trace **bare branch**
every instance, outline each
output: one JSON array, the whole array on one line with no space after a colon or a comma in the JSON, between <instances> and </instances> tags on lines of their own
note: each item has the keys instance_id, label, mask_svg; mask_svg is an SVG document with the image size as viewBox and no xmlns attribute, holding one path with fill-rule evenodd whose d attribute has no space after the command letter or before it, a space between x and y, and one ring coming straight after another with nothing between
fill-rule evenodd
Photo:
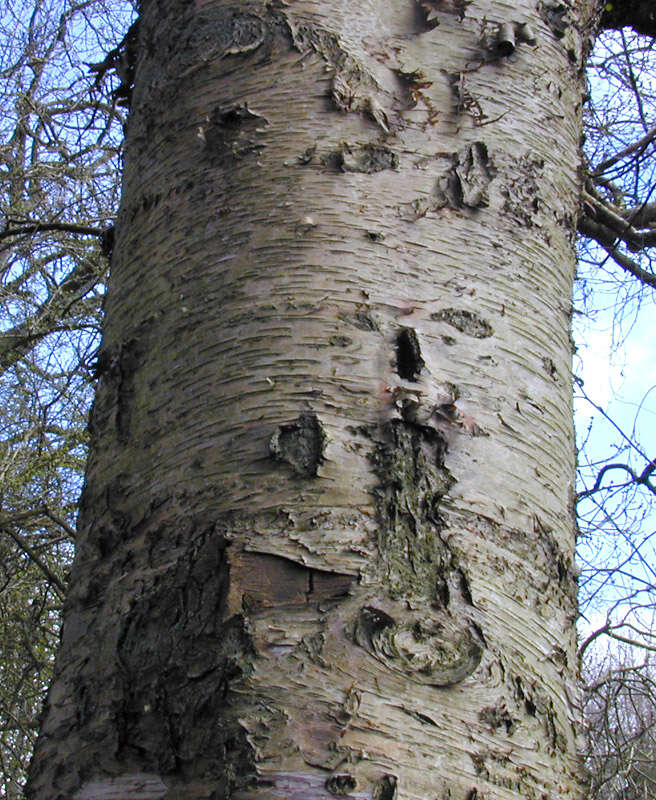
<instances>
[{"instance_id":1,"label":"bare branch","mask_svg":"<svg viewBox=\"0 0 656 800\"><path fill-rule=\"evenodd\" d=\"M598 474L595 482L592 488L578 493L576 497L578 501L595 493L602 490L601 483L606 473L613 470L622 470L630 475L632 481L619 485L622 487L634 484L639 485L643 485L652 493L656 496L656 488L648 481L656 466L656 458L638 475L628 465L620 463L605 464ZM619 488L615 486L612 488Z\"/></svg>"},{"instance_id":2,"label":"bare branch","mask_svg":"<svg viewBox=\"0 0 656 800\"><path fill-rule=\"evenodd\" d=\"M0 528L5 531L41 571L54 586L57 593L62 601L65 597L66 593L66 587L21 535L10 527L0 522Z\"/></svg>"},{"instance_id":3,"label":"bare branch","mask_svg":"<svg viewBox=\"0 0 656 800\"><path fill-rule=\"evenodd\" d=\"M73 224L69 223L46 222L33 222L13 227L8 226L3 230L0 231L0 240L15 236L31 235L36 233L53 231L102 237L106 229L97 227Z\"/></svg>"},{"instance_id":4,"label":"bare branch","mask_svg":"<svg viewBox=\"0 0 656 800\"><path fill-rule=\"evenodd\" d=\"M642 138L628 145L612 156L606 159L591 171L591 177L595 178L601 175L610 168L630 155L635 154L639 156L643 154L647 147L656 137L656 124L649 129L649 130Z\"/></svg>"},{"instance_id":5,"label":"bare branch","mask_svg":"<svg viewBox=\"0 0 656 800\"><path fill-rule=\"evenodd\" d=\"M599 241L611 246L614 241L621 240L634 252L638 252L649 246L656 245L656 228L641 232L632 225L633 219L624 214L620 214L617 209L611 207L600 199L584 189L582 193L584 204L583 225L589 222L594 224L587 229L598 231L598 235L593 237Z\"/></svg>"},{"instance_id":6,"label":"bare branch","mask_svg":"<svg viewBox=\"0 0 656 800\"><path fill-rule=\"evenodd\" d=\"M582 235L595 240L620 267L647 286L656 287L656 275L643 269L639 265L616 249L616 244L617 239L608 228L584 216L579 219L578 230Z\"/></svg>"}]
</instances>

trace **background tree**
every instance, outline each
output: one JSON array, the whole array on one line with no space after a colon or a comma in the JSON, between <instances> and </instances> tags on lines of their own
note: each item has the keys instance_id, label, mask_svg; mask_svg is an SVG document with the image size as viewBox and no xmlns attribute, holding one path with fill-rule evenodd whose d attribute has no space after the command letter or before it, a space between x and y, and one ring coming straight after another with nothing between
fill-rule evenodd
<instances>
[{"instance_id":1,"label":"background tree","mask_svg":"<svg viewBox=\"0 0 656 800\"><path fill-rule=\"evenodd\" d=\"M656 790L656 689L652 664L648 659L635 663L635 648L624 645L614 651L608 651L600 657L588 657L585 663L584 676L586 689L585 702L586 732L586 764L591 778L590 797L596 800L649 800Z\"/></svg>"},{"instance_id":2,"label":"background tree","mask_svg":"<svg viewBox=\"0 0 656 800\"><path fill-rule=\"evenodd\" d=\"M86 455L86 423L91 394L90 382L97 340L107 259L102 250L102 235L114 218L118 194L119 152L125 111L95 85L96 77L85 64L111 48L124 31L129 11L123 3L36 1L4 3L0 16L0 365L0 633L2 644L0 667L0 796L17 796L35 736L44 688L50 680L67 573L72 557L77 502Z\"/></svg>"},{"instance_id":3,"label":"background tree","mask_svg":"<svg viewBox=\"0 0 656 800\"><path fill-rule=\"evenodd\" d=\"M591 778L590 797L606 800L653 796L653 725L656 702L650 658L654 651L655 564L653 507L655 456L650 450L653 427L649 422L649 393L635 400L635 415L614 419L579 382L577 392L595 411L589 430L581 432L579 463L580 487L577 508L580 528L579 557L583 572L580 579L581 637L587 731L587 760ZM599 39L588 63L590 94L586 117L586 178L579 229L584 236L579 253L578 309L594 319L593 326L610 329L617 349L636 325L652 314L654 284L653 246L656 227L653 205L656 121L654 73L656 67L653 37L622 30L608 32ZM609 9L610 20L617 20L617 11ZM636 27L648 34L644 25Z\"/></svg>"},{"instance_id":4,"label":"background tree","mask_svg":"<svg viewBox=\"0 0 656 800\"><path fill-rule=\"evenodd\" d=\"M581 309L614 326L618 347L642 311L649 315L653 302L654 273L652 261L655 221L651 219L651 195L654 190L654 143L656 129L649 127L649 118L656 118L655 91L651 77L656 66L653 39L621 31L602 38L593 53L588 67L591 90L586 129L587 183L583 193L584 204L578 227L583 233L597 234L598 238L583 240L580 252L580 273ZM632 428L626 430L597 407L598 415L612 433L609 444L615 446L612 455L582 446L580 472L583 485L578 497L579 518L583 536L580 549L583 566L581 593L583 611L593 610L599 597L631 618L642 632L642 642L650 635L651 616L647 611L653 607L652 536L649 520L655 488L653 478L656 463L640 441L639 417L643 403L639 401ZM595 631L596 635L611 634L615 625L610 614L608 623ZM585 386L578 387L585 398Z\"/></svg>"}]
</instances>

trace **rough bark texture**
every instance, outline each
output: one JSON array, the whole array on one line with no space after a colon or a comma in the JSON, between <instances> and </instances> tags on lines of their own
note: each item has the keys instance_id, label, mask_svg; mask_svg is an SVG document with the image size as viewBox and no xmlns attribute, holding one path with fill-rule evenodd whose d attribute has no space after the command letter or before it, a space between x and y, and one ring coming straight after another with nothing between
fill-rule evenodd
<instances>
[{"instance_id":1,"label":"rough bark texture","mask_svg":"<svg viewBox=\"0 0 656 800\"><path fill-rule=\"evenodd\" d=\"M331 0L284 3L146 0L140 24L140 51L127 144L123 202L117 230L92 429L93 442L80 523L81 534L57 667L32 768L29 797L38 800L133 798L301 800L339 796L377 800L548 800L578 798L573 481L569 320L578 181L579 118L586 3L374 0L346 4Z\"/></svg>"}]
</instances>

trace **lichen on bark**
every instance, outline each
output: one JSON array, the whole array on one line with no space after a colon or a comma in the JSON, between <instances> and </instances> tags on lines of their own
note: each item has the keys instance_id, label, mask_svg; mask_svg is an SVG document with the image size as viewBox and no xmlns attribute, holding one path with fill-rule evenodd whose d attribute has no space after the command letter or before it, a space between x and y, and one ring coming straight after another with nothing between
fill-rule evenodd
<instances>
[{"instance_id":1,"label":"lichen on bark","mask_svg":"<svg viewBox=\"0 0 656 800\"><path fill-rule=\"evenodd\" d=\"M421 683L437 686L453 686L472 674L481 661L485 639L475 620L466 578L441 534L444 522L440 515L440 503L454 482L445 465L446 439L436 428L394 418L379 431L371 458L379 482L374 491L379 523L377 547L378 559L379 597L360 609L354 627L354 640L388 668Z\"/></svg>"}]
</instances>

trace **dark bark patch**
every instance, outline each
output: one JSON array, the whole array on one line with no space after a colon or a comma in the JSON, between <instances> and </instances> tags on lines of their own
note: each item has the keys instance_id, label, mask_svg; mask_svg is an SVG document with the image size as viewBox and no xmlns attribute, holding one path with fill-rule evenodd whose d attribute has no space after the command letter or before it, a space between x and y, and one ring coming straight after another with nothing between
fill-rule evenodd
<instances>
[{"instance_id":1,"label":"dark bark patch","mask_svg":"<svg viewBox=\"0 0 656 800\"><path fill-rule=\"evenodd\" d=\"M540 2L538 5L538 10L542 18L550 28L556 38L562 39L571 23L568 14L569 9L566 4L557 1L553 2Z\"/></svg>"},{"instance_id":2,"label":"dark bark patch","mask_svg":"<svg viewBox=\"0 0 656 800\"><path fill-rule=\"evenodd\" d=\"M440 512L441 501L454 481L445 465L446 441L440 431L429 426L395 419L385 425L372 459L380 483L374 490L379 518L378 546L380 578L386 596L380 595L374 604L363 605L354 623L353 636L356 643L389 669L421 684L433 686L451 686L467 678L479 666L485 641L481 631L470 618L471 596L463 572L440 532L444 525ZM413 597L415 608L424 610L409 612L406 601Z\"/></svg>"},{"instance_id":3,"label":"dark bark patch","mask_svg":"<svg viewBox=\"0 0 656 800\"><path fill-rule=\"evenodd\" d=\"M454 482L444 464L446 441L440 432L433 428L399 420L393 420L384 428L384 440L380 442L373 456L374 468L381 483L375 489L381 529L379 548L389 594L394 597L401 597L410 592L430 597L436 602L439 597L439 576L449 567L450 556L438 533L441 522L439 507L442 497Z\"/></svg>"},{"instance_id":4,"label":"dark bark patch","mask_svg":"<svg viewBox=\"0 0 656 800\"><path fill-rule=\"evenodd\" d=\"M553 699L537 688L536 684L531 684L530 692L525 690L521 678L517 675L514 680L516 695L519 701L523 702L526 713L530 716L542 720L549 742L551 756L558 751L565 752L567 747L567 741L562 732L558 730L556 715L554 709Z\"/></svg>"},{"instance_id":5,"label":"dark bark patch","mask_svg":"<svg viewBox=\"0 0 656 800\"><path fill-rule=\"evenodd\" d=\"M446 74L453 96L456 102L455 112L459 117L463 112L467 112L471 117L475 126L479 127L483 124L487 116L484 112L478 100L470 90L467 84L466 72L454 72Z\"/></svg>"},{"instance_id":6,"label":"dark bark patch","mask_svg":"<svg viewBox=\"0 0 656 800\"><path fill-rule=\"evenodd\" d=\"M287 463L297 475L304 477L316 477L319 465L324 461L323 452L326 439L324 430L317 416L312 413L304 413L291 423L280 425L277 430L272 436L269 443L269 451L272 458Z\"/></svg>"},{"instance_id":7,"label":"dark bark patch","mask_svg":"<svg viewBox=\"0 0 656 800\"><path fill-rule=\"evenodd\" d=\"M488 202L487 188L493 175L487 147L483 142L474 142L460 154L454 171L459 181L462 205L472 208L487 206Z\"/></svg>"},{"instance_id":8,"label":"dark bark patch","mask_svg":"<svg viewBox=\"0 0 656 800\"><path fill-rule=\"evenodd\" d=\"M292 26L288 25L288 33L295 48L304 54L311 50L315 52L323 59L333 76L329 94L334 104L340 111L366 114L386 133L390 133L390 121L378 98L382 93L375 77L367 69L365 64L355 59L343 45L338 35L328 32L323 28L302 24Z\"/></svg>"},{"instance_id":9,"label":"dark bark patch","mask_svg":"<svg viewBox=\"0 0 656 800\"><path fill-rule=\"evenodd\" d=\"M537 709L536 705L527 694L524 690L523 682L521 676L515 676L513 683L514 683L514 693L519 703L523 703L526 713L532 717L536 717L537 713Z\"/></svg>"},{"instance_id":10,"label":"dark bark patch","mask_svg":"<svg viewBox=\"0 0 656 800\"><path fill-rule=\"evenodd\" d=\"M485 764L486 759L486 755L483 753L469 753L470 757L473 763L476 775L480 775L487 778L489 774Z\"/></svg>"},{"instance_id":11,"label":"dark bark patch","mask_svg":"<svg viewBox=\"0 0 656 800\"><path fill-rule=\"evenodd\" d=\"M395 619L385 612L379 609L369 606L360 609L357 619L354 634L355 641L360 645L368 649L374 648L377 640L386 629L393 629L396 625Z\"/></svg>"},{"instance_id":12,"label":"dark bark patch","mask_svg":"<svg viewBox=\"0 0 656 800\"><path fill-rule=\"evenodd\" d=\"M343 172L373 173L398 168L398 156L389 147L370 143L360 146L355 146L344 143L335 155L335 161Z\"/></svg>"},{"instance_id":13,"label":"dark bark patch","mask_svg":"<svg viewBox=\"0 0 656 800\"><path fill-rule=\"evenodd\" d=\"M109 421L113 418L118 442L127 442L131 434L131 423L136 397L135 374L142 361L143 355L143 347L140 340L135 338L100 351L98 355L94 369L95 376L100 378L89 423L89 428L92 435L101 434Z\"/></svg>"},{"instance_id":14,"label":"dark bark patch","mask_svg":"<svg viewBox=\"0 0 656 800\"><path fill-rule=\"evenodd\" d=\"M479 719L483 722L493 731L503 726L508 734L512 735L516 727L516 723L512 716L504 704L499 706L489 706L482 709L479 713Z\"/></svg>"},{"instance_id":15,"label":"dark bark patch","mask_svg":"<svg viewBox=\"0 0 656 800\"><path fill-rule=\"evenodd\" d=\"M401 709L404 713L413 718L417 720L423 724L433 727L440 727L437 722L427 715L420 712L402 707Z\"/></svg>"},{"instance_id":16,"label":"dark bark patch","mask_svg":"<svg viewBox=\"0 0 656 800\"><path fill-rule=\"evenodd\" d=\"M552 359L549 357L543 357L542 361L542 365L544 370L549 376L552 380L557 381L558 377L558 374L556 366Z\"/></svg>"},{"instance_id":17,"label":"dark bark patch","mask_svg":"<svg viewBox=\"0 0 656 800\"><path fill-rule=\"evenodd\" d=\"M444 208L459 210L464 208L475 209L485 207L489 204L488 187L497 173L484 142L474 142L459 153L442 154L441 158L445 163L430 196L417 198L409 204L409 212L402 212L403 217L413 221ZM484 116L475 102L471 104L467 98L466 90L457 73L449 76L453 90L458 100L458 107L469 111L474 117L475 124L480 124Z\"/></svg>"},{"instance_id":18,"label":"dark bark patch","mask_svg":"<svg viewBox=\"0 0 656 800\"><path fill-rule=\"evenodd\" d=\"M478 315L471 311L451 308L447 308L430 314L430 320L436 321L445 322L459 331L475 338L486 338L494 334L492 327L488 322Z\"/></svg>"},{"instance_id":19,"label":"dark bark patch","mask_svg":"<svg viewBox=\"0 0 656 800\"><path fill-rule=\"evenodd\" d=\"M357 311L351 314L349 313L341 313L338 315L341 320L361 330L368 331L377 331L380 329L378 323L373 315L367 311Z\"/></svg>"},{"instance_id":20,"label":"dark bark patch","mask_svg":"<svg viewBox=\"0 0 656 800\"><path fill-rule=\"evenodd\" d=\"M416 382L425 364L421 354L421 350L417 334L414 329L408 328L403 328L398 334L396 338L396 365L398 375L405 380Z\"/></svg>"},{"instance_id":21,"label":"dark bark patch","mask_svg":"<svg viewBox=\"0 0 656 800\"><path fill-rule=\"evenodd\" d=\"M329 338L329 344L333 346L344 348L352 344L352 340L349 336L341 335L334 335Z\"/></svg>"},{"instance_id":22,"label":"dark bark patch","mask_svg":"<svg viewBox=\"0 0 656 800\"><path fill-rule=\"evenodd\" d=\"M340 774L331 776L326 780L325 785L326 790L331 794L340 796L347 795L352 792L357 788L357 783L355 777L349 774Z\"/></svg>"},{"instance_id":23,"label":"dark bark patch","mask_svg":"<svg viewBox=\"0 0 656 800\"><path fill-rule=\"evenodd\" d=\"M386 774L379 779L374 786L372 794L372 800L395 800L397 796L397 777L390 774Z\"/></svg>"},{"instance_id":24,"label":"dark bark patch","mask_svg":"<svg viewBox=\"0 0 656 800\"><path fill-rule=\"evenodd\" d=\"M441 12L453 14L457 16L459 22L463 22L467 8L474 0L421 0L420 4L424 12L426 19L426 23L429 28L434 28L440 24L437 11Z\"/></svg>"},{"instance_id":25,"label":"dark bark patch","mask_svg":"<svg viewBox=\"0 0 656 800\"><path fill-rule=\"evenodd\" d=\"M539 189L538 180L542 173L544 166L544 160L527 155L518 159L517 165L518 169L514 174L509 176L500 190L504 198L504 211L510 215L520 226L529 228L534 225L534 219L539 210Z\"/></svg>"},{"instance_id":26,"label":"dark bark patch","mask_svg":"<svg viewBox=\"0 0 656 800\"><path fill-rule=\"evenodd\" d=\"M181 37L186 50L194 53L203 52L206 58L222 58L226 56L248 53L258 48L267 39L268 29L264 19L255 14L248 13L236 5L205 9L199 14L195 14L188 24L189 34L185 37Z\"/></svg>"},{"instance_id":27,"label":"dark bark patch","mask_svg":"<svg viewBox=\"0 0 656 800\"><path fill-rule=\"evenodd\" d=\"M323 656L323 650L325 645L326 637L322 631L302 637L302 646L305 653L311 662L323 668L328 668L329 664Z\"/></svg>"},{"instance_id":28,"label":"dark bark patch","mask_svg":"<svg viewBox=\"0 0 656 800\"><path fill-rule=\"evenodd\" d=\"M424 90L432 86L432 81L428 80L421 70L406 71L401 69L395 69L394 71L398 79L403 98L404 104L407 109L414 109L420 101L426 109L428 125L432 125L436 124L440 116L440 111L434 107L430 99Z\"/></svg>"},{"instance_id":29,"label":"dark bark patch","mask_svg":"<svg viewBox=\"0 0 656 800\"><path fill-rule=\"evenodd\" d=\"M538 537L538 541L544 555L548 571L551 575L550 586L558 585L568 599L575 599L577 592L577 579L575 567L570 556L566 556L554 534L552 529L542 524L538 517L534 515L534 530Z\"/></svg>"},{"instance_id":30,"label":"dark bark patch","mask_svg":"<svg viewBox=\"0 0 656 800\"><path fill-rule=\"evenodd\" d=\"M223 160L227 158L239 159L253 152L259 152L265 146L262 140L263 127L268 124L264 118L250 111L246 106L235 106L225 109L216 109L212 114L206 126L202 129L201 133L205 143L205 152L214 160Z\"/></svg>"},{"instance_id":31,"label":"dark bark patch","mask_svg":"<svg viewBox=\"0 0 656 800\"><path fill-rule=\"evenodd\" d=\"M473 600L470 589L468 579L464 571L460 567L457 571L460 590L463 598L466 604L473 607Z\"/></svg>"},{"instance_id":32,"label":"dark bark patch","mask_svg":"<svg viewBox=\"0 0 656 800\"><path fill-rule=\"evenodd\" d=\"M234 788L246 785L253 773L252 748L225 699L232 683L249 674L255 654L247 622L242 615L227 616L229 577L226 541L210 529L191 538L187 548L158 568L142 570L141 589L133 598L115 636L104 636L116 650L98 656L99 661L119 664L123 688L116 712L119 729L118 761L138 763L145 771L184 777L186 765L192 765L197 774L212 773L218 780L225 779L226 798Z\"/></svg>"},{"instance_id":33,"label":"dark bark patch","mask_svg":"<svg viewBox=\"0 0 656 800\"><path fill-rule=\"evenodd\" d=\"M297 162L301 165L306 165L312 162L313 159L316 152L317 145L315 144L306 148L301 155L297 156Z\"/></svg>"}]
</instances>

